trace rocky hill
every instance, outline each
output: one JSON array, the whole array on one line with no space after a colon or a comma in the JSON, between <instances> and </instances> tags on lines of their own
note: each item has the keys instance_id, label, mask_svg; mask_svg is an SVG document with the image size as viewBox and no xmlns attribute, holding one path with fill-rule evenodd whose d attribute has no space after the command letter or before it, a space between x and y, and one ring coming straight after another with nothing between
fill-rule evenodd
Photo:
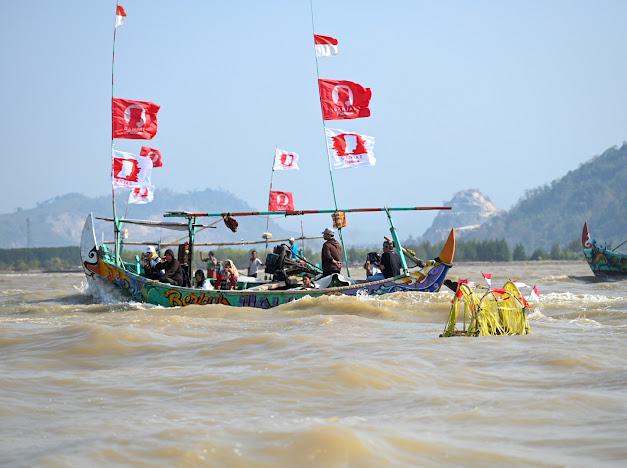
<instances>
[{"instance_id":1,"label":"rocky hill","mask_svg":"<svg viewBox=\"0 0 627 468\"><path fill-rule=\"evenodd\" d=\"M438 242L443 240L447 237L451 227L455 227L459 236L463 238L469 233L477 230L484 223L491 218L504 212L496 207L489 198L476 189L469 189L455 193L451 200L444 202L445 206L451 206L452 210L439 212L432 224L425 232L419 240L420 241Z\"/></svg>"},{"instance_id":2,"label":"rocky hill","mask_svg":"<svg viewBox=\"0 0 627 468\"><path fill-rule=\"evenodd\" d=\"M93 198L78 194L68 194L39 203L35 208L19 210L13 213L0 215L0 248L35 247L48 247L78 245L84 221L87 214L92 212L97 216L111 216L111 200L109 196ZM228 192L210 189L185 193L177 193L165 189L156 191L154 202L144 205L130 205L128 218L162 220L162 213L169 210L208 211L255 211L250 205ZM216 242L260 239L261 234L266 230L266 219L260 217L238 218L240 226L235 236L220 222L215 229L207 229L200 233L197 242L218 241ZM181 237L183 233L168 231L161 232L144 228L131 228L129 240L170 240ZM110 223L100 222L96 227L98 238L112 239L112 230ZM271 230L275 238L288 236L288 232L271 223ZM125 202L120 201L117 209L123 213Z\"/></svg>"}]
</instances>

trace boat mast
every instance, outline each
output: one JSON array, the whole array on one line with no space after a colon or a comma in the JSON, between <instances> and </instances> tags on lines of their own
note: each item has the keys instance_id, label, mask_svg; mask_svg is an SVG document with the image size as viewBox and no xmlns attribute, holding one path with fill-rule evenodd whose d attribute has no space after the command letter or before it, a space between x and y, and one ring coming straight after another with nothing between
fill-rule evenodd
<instances>
[{"instance_id":1,"label":"boat mast","mask_svg":"<svg viewBox=\"0 0 627 468\"><path fill-rule=\"evenodd\" d=\"M338 206L333 175L330 155L327 143L326 128L326 124L324 118L324 114L322 106L322 102L320 102L322 127L323 131L324 145L326 152L333 199L336 213L338 210ZM351 277L348 262L347 252L343 240L342 229L338 227L338 232L342 248L347 274L349 278ZM316 33L315 28L313 4L313 0L310 0L310 7L312 31L312 39ZM314 53L316 68L317 84L318 86L320 78L318 57L314 46Z\"/></svg>"}]
</instances>

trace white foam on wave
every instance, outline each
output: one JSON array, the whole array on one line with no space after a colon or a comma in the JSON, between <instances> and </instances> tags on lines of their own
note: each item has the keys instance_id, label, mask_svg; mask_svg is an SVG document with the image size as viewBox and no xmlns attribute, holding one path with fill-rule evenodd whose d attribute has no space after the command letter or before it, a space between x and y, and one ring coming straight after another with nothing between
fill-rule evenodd
<instances>
[{"instance_id":1,"label":"white foam on wave","mask_svg":"<svg viewBox=\"0 0 627 468\"><path fill-rule=\"evenodd\" d=\"M564 304L575 303L579 304L584 303L592 304L611 303L627 301L627 298L619 296L612 297L603 295L593 294L576 294L569 292L563 292L561 293L549 293L542 296L542 303L545 304L549 303L560 304Z\"/></svg>"},{"instance_id":2,"label":"white foam on wave","mask_svg":"<svg viewBox=\"0 0 627 468\"><path fill-rule=\"evenodd\" d=\"M600 323L592 319L587 318L582 316L575 319L569 320L570 325L571 324L575 324L583 327L587 327L600 328L604 326Z\"/></svg>"}]
</instances>

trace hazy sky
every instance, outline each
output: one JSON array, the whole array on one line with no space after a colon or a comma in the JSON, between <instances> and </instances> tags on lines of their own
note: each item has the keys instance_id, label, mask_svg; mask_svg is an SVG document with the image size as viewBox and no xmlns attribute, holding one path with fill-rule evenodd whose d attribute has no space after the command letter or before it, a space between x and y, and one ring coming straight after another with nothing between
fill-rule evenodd
<instances>
[{"instance_id":1,"label":"hazy sky","mask_svg":"<svg viewBox=\"0 0 627 468\"><path fill-rule=\"evenodd\" d=\"M335 36L340 40L340 56L320 59L321 77L353 80L373 89L372 118L332 122L328 125L375 136L377 166L335 172L340 206L365 206L439 204L460 189L479 188L501 208L511 207L526 191L562 175L608 147L621 143L627 133L627 4L624 0L480 1L414 1L314 0L317 33ZM265 208L269 175L275 145L301 153L301 172L277 173L275 188L294 191L297 208L328 208L332 205L317 91L308 0L256 1L193 1L125 0L128 22L118 30L116 96L160 103L159 134L147 144L163 150L165 167L154 171L154 184L180 191L223 186L259 209ZM0 33L1 80L0 149L3 164L0 213L73 191L98 196L110 192L110 70L115 1L45 1L21 0L2 3L4 21ZM432 217L421 214L401 217L400 222L421 233ZM118 139L117 148L137 152L143 142Z\"/></svg>"}]
</instances>

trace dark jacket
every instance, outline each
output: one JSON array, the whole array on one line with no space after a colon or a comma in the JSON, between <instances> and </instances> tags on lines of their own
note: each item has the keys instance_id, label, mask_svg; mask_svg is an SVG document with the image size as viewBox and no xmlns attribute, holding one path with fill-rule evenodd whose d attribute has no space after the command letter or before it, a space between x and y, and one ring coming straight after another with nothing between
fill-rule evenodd
<instances>
[{"instance_id":1,"label":"dark jacket","mask_svg":"<svg viewBox=\"0 0 627 468\"><path fill-rule=\"evenodd\" d=\"M338 273L342 270L336 266L333 261L341 262L342 255L342 251L341 247L339 243L336 239L329 239L324 243L322 247L321 258L321 262L324 276L334 273Z\"/></svg>"},{"instance_id":2,"label":"dark jacket","mask_svg":"<svg viewBox=\"0 0 627 468\"><path fill-rule=\"evenodd\" d=\"M155 266L157 270L165 270L165 273L160 278L167 278L173 281L178 285L181 286L183 282L183 271L181 266L178 260L174 259L170 262L161 262Z\"/></svg>"},{"instance_id":3,"label":"dark jacket","mask_svg":"<svg viewBox=\"0 0 627 468\"><path fill-rule=\"evenodd\" d=\"M395 251L391 251L385 252L381 255L381 261L380 265L384 267L382 271L385 278L389 278L400 275L400 258Z\"/></svg>"}]
</instances>

